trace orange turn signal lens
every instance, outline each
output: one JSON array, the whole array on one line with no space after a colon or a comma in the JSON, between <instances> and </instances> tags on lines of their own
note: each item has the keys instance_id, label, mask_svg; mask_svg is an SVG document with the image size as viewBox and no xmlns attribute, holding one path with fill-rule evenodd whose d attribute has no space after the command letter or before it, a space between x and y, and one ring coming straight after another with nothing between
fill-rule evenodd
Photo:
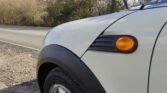
<instances>
[{"instance_id":1,"label":"orange turn signal lens","mask_svg":"<svg viewBox=\"0 0 167 93\"><path fill-rule=\"evenodd\" d=\"M135 50L137 44L134 38L129 36L121 36L123 37L119 37L116 42L116 48L121 52L131 52Z\"/></svg>"}]
</instances>

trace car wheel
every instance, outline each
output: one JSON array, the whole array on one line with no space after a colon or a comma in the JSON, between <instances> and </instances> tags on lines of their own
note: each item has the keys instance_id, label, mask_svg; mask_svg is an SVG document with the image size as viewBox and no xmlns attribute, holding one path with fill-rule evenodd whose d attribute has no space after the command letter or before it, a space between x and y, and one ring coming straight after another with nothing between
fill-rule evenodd
<instances>
[{"instance_id":1,"label":"car wheel","mask_svg":"<svg viewBox=\"0 0 167 93\"><path fill-rule=\"evenodd\" d=\"M58 68L56 68L52 70L48 75L45 80L43 91L43 93L83 93L76 83L66 74L61 70Z\"/></svg>"}]
</instances>

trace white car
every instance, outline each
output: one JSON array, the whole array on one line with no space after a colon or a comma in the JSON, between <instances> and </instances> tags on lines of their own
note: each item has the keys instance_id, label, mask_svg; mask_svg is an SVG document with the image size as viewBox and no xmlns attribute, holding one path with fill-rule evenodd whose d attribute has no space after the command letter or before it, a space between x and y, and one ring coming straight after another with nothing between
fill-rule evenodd
<instances>
[{"instance_id":1,"label":"white car","mask_svg":"<svg viewBox=\"0 0 167 93\"><path fill-rule=\"evenodd\" d=\"M123 11L116 13L106 15L97 17L93 17L75 21L64 24L56 27L51 31L47 35L45 40L44 47L40 54L38 66L38 80L42 93L167 93L167 4L166 0L162 0L141 5L142 6L133 7L128 11Z\"/></svg>"}]
</instances>

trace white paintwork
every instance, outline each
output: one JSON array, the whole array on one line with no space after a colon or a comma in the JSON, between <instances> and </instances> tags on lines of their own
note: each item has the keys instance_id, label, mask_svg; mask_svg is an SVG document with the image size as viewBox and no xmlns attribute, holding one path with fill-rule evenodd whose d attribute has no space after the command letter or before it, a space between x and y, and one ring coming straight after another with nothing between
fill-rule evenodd
<instances>
[{"instance_id":1,"label":"white paintwork","mask_svg":"<svg viewBox=\"0 0 167 93\"><path fill-rule=\"evenodd\" d=\"M57 44L65 47L69 49L75 53L76 55L81 56L83 56L82 55L92 43L99 35L100 33L112 23L121 17L130 13L134 11L123 11L123 12L106 15L98 17L93 17L76 21L64 24L59 26L55 28L49 33L48 34L45 41L45 46L52 44Z\"/></svg>"},{"instance_id":2,"label":"white paintwork","mask_svg":"<svg viewBox=\"0 0 167 93\"><path fill-rule=\"evenodd\" d=\"M155 48L152 64L150 78L150 92L148 93L167 93L167 25L162 32L157 42L157 44Z\"/></svg>"},{"instance_id":3,"label":"white paintwork","mask_svg":"<svg viewBox=\"0 0 167 93\"><path fill-rule=\"evenodd\" d=\"M108 52L89 51L81 58L94 73L97 77L107 92L108 93L147 93L147 87L148 77L149 65L152 51L154 43L158 33L163 25L166 21L167 15L167 8L165 7L163 8L149 9L136 12L120 20L111 26L104 34L105 35L109 35L126 34L135 36L138 40L139 42L139 46L136 52L129 54L114 53ZM154 93L158 93L160 92L156 92Z\"/></svg>"}]
</instances>

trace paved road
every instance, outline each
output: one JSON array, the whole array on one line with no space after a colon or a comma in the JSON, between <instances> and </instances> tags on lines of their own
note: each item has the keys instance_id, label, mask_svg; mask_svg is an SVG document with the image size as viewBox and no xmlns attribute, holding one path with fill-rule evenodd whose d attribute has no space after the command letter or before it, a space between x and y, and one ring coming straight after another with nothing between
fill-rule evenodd
<instances>
[{"instance_id":1,"label":"paved road","mask_svg":"<svg viewBox=\"0 0 167 93\"><path fill-rule=\"evenodd\" d=\"M40 50L42 48L43 40L44 38L47 33L51 28L39 27L34 27L18 26L12 26L0 25L0 41L1 41L17 45L29 48L36 50Z\"/></svg>"}]
</instances>

